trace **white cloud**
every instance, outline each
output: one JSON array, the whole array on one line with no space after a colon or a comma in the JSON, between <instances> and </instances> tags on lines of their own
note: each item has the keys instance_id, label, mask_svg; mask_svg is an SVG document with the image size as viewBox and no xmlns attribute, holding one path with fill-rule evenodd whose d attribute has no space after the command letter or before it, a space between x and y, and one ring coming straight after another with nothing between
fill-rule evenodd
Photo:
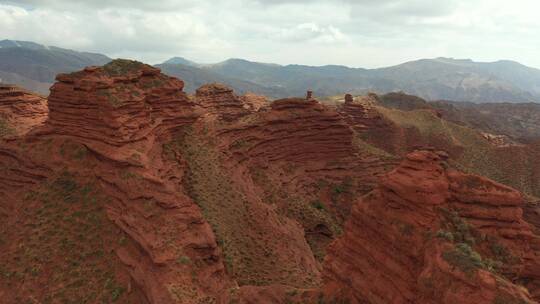
<instances>
[{"instance_id":1,"label":"white cloud","mask_svg":"<svg viewBox=\"0 0 540 304\"><path fill-rule=\"evenodd\" d=\"M303 42L326 43L339 43L348 41L348 38L337 28L331 25L325 26L320 26L315 23L303 23L290 28L280 29L274 36L274 38L288 42Z\"/></svg>"},{"instance_id":2,"label":"white cloud","mask_svg":"<svg viewBox=\"0 0 540 304\"><path fill-rule=\"evenodd\" d=\"M540 67L540 59L537 55L540 42L540 20L537 16L540 6L537 0L516 0L511 2L500 0L244 0L168 0L158 1L136 0L30 0L0 1L0 38L27 40L81 50L102 52L113 57L129 57L152 63L156 63L177 55L204 62L220 61L232 57L240 57L252 60L285 63L316 64L342 64L367 67L389 65L420 58L444 56L480 60L510 59Z\"/></svg>"}]
</instances>

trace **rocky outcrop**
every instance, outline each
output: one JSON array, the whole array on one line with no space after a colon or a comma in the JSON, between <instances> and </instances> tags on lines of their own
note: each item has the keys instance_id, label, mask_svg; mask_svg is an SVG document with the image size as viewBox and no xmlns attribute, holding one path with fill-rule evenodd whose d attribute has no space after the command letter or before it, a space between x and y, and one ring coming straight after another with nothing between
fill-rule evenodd
<instances>
[{"instance_id":1,"label":"rocky outcrop","mask_svg":"<svg viewBox=\"0 0 540 304\"><path fill-rule=\"evenodd\" d=\"M345 104L337 108L326 106L311 97L282 99L269 103L261 96L237 96L227 87L215 84L202 86L193 97L184 94L182 81L162 74L159 69L133 61L117 60L102 67L90 67L77 73L59 75L51 91L48 120L24 135L1 142L0 155L0 255L0 283L0 297L7 303L41 302L196 303L310 303L346 300L356 303L529 303L539 298L538 240L534 207L522 215L523 199L520 193L486 179L448 169L445 153L425 149L409 155L397 169L386 174L396 164L394 158L362 140L367 131L393 132L393 126L381 114L375 94L361 99L347 96Z\"/></svg>"},{"instance_id":2,"label":"rocky outcrop","mask_svg":"<svg viewBox=\"0 0 540 304\"><path fill-rule=\"evenodd\" d=\"M405 152L409 152L407 138L406 130L400 128L394 123L383 115L379 110L379 97L372 93L365 96L361 96L354 98L349 94L345 98L345 102L337 106L337 110L350 127L352 127L363 140L385 151L395 155L401 155Z\"/></svg>"},{"instance_id":3,"label":"rocky outcrop","mask_svg":"<svg viewBox=\"0 0 540 304\"><path fill-rule=\"evenodd\" d=\"M391 123L384 118L375 108L378 102L377 96L373 94L371 95L357 97L353 99L352 95L348 94L345 97L345 102L338 107L338 112L342 115L349 125L359 132L367 130L373 132L377 129L386 129L391 127Z\"/></svg>"},{"instance_id":4,"label":"rocky outcrop","mask_svg":"<svg viewBox=\"0 0 540 304\"><path fill-rule=\"evenodd\" d=\"M21 136L27 133L32 129L43 124L48 116L47 100L40 96L33 94L15 86L0 84L0 137L11 136Z\"/></svg>"},{"instance_id":5,"label":"rocky outcrop","mask_svg":"<svg viewBox=\"0 0 540 304\"><path fill-rule=\"evenodd\" d=\"M522 144L520 144L512 140L512 139L505 135L501 135L493 134L485 132L481 132L482 136L494 146L497 147L521 146L525 146Z\"/></svg>"},{"instance_id":6,"label":"rocky outcrop","mask_svg":"<svg viewBox=\"0 0 540 304\"><path fill-rule=\"evenodd\" d=\"M275 163L284 163L306 165L318 163L319 166L324 166L332 160L340 160L342 166L354 166L352 159L355 155L356 151L353 145L353 133L337 113L314 100L296 99L292 98L274 101L269 109L251 116L249 120L239 122L222 129L219 135L223 137L222 150L232 154L239 163L247 162L252 163L258 162L262 164ZM347 165L347 160L351 161Z\"/></svg>"},{"instance_id":7,"label":"rocky outcrop","mask_svg":"<svg viewBox=\"0 0 540 304\"><path fill-rule=\"evenodd\" d=\"M264 96L251 93L247 93L239 97L244 105L246 107L251 111L257 111L268 106L271 102Z\"/></svg>"},{"instance_id":8,"label":"rocky outcrop","mask_svg":"<svg viewBox=\"0 0 540 304\"><path fill-rule=\"evenodd\" d=\"M198 105L205 109L206 112L213 114L227 121L233 120L249 113L250 112L246 109L250 107L244 103L241 98L240 98L234 94L232 89L222 84L216 83L204 85L196 90L195 99Z\"/></svg>"},{"instance_id":9,"label":"rocky outcrop","mask_svg":"<svg viewBox=\"0 0 540 304\"><path fill-rule=\"evenodd\" d=\"M446 168L445 162L446 154L429 151L415 151L407 156L400 166L383 178L379 187L355 205L342 237L332 244L325 262L325 293L330 298L345 299L353 303L535 303L527 291L513 284L517 281L529 288L533 297L537 300L537 289L539 258L533 254L539 240L531 231L531 227L522 218L523 197L517 191L478 176L465 174Z\"/></svg>"},{"instance_id":10,"label":"rocky outcrop","mask_svg":"<svg viewBox=\"0 0 540 304\"><path fill-rule=\"evenodd\" d=\"M173 129L195 120L198 116L194 111L194 106L183 91L183 81L161 74L159 69L141 63L124 60L116 60L102 67L88 67L82 71L69 74L61 74L57 76L57 82L51 89L49 100L50 117L48 124L56 134L69 135L117 146L122 144L136 142L142 140L157 127L164 129Z\"/></svg>"},{"instance_id":11,"label":"rocky outcrop","mask_svg":"<svg viewBox=\"0 0 540 304\"><path fill-rule=\"evenodd\" d=\"M193 126L190 136L186 136L184 145L190 150L186 153L191 175L189 185L192 195L204 209L218 236L225 245L225 254L230 262L230 270L240 285L283 284L298 287L314 287L320 282L320 266L306 240L306 230L315 229L321 220L332 220L330 216L310 206L310 198L300 196L316 185L317 180L331 176L336 180L343 179L346 168L355 167L353 160L355 150L352 143L352 132L336 113L313 100L288 99L273 102L270 107L227 121L215 121L213 115L206 115ZM322 217L304 227L299 225L292 211ZM322 231L331 234L328 229L332 222L322 224ZM309 195L315 199L314 192Z\"/></svg>"},{"instance_id":12,"label":"rocky outcrop","mask_svg":"<svg viewBox=\"0 0 540 304\"><path fill-rule=\"evenodd\" d=\"M209 131L209 137L215 140L224 165L232 181L245 191L252 202L251 208L267 209L263 205L269 205L275 208L271 213L277 212L278 218L284 216L301 224L303 231L289 229L290 233L299 234L308 241L312 251L304 247L291 256L300 256L292 260L312 261L313 255L321 261L326 246L340 230L341 222L348 214L352 197L368 192L375 184L378 176L387 171L392 162L374 156L362 155L357 146L353 132L336 111L313 99L292 98L274 101L270 107ZM250 216L254 221L273 222L273 214L264 217ZM274 281L272 283L293 285L287 281ZM318 281L318 271L309 271L314 274ZM277 270L282 267L272 267ZM288 238L280 237L283 241Z\"/></svg>"},{"instance_id":13,"label":"rocky outcrop","mask_svg":"<svg viewBox=\"0 0 540 304\"><path fill-rule=\"evenodd\" d=\"M200 114L182 90L182 81L161 74L158 69L134 61L116 60L102 67L91 67L76 73L59 75L57 83L52 87L49 102L50 117L45 126L35 131L23 144L17 143L5 152L0 153L0 167L9 166L8 176L1 179L25 184L26 192L16 192L11 195L13 202L21 202L32 184L39 186L67 170L77 176L61 182L61 191L71 191L76 185L90 182L102 196L100 200L101 212L92 216L106 215L107 223L114 222L114 231L99 237L104 239L102 247L92 248L99 251L113 252L115 256L96 262L94 268L98 269L102 263L113 263L108 266L122 287L115 287L113 297L127 301L131 296L150 303L198 303L214 299L235 283L227 277L221 253L212 229L193 200L187 194L181 183L187 169L182 155L167 150L165 144L179 134L179 130L194 122ZM41 295L31 293L28 284L48 274L43 272L17 289L22 292L12 293L13 298L33 296L42 301ZM13 153L21 162L14 163L4 153ZM73 195L72 206L85 205ZM16 208L9 217L20 218ZM81 302L82 298L71 295L74 302ZM39 197L30 199L40 206ZM5 255L17 253L6 249ZM46 174L45 181L37 174ZM78 287L92 289L85 284ZM69 284L61 279L58 284ZM0 295L4 289L0 283ZM47 288L45 294L53 293ZM50 252L55 257L57 250ZM27 150L17 149L19 145Z\"/></svg>"}]
</instances>

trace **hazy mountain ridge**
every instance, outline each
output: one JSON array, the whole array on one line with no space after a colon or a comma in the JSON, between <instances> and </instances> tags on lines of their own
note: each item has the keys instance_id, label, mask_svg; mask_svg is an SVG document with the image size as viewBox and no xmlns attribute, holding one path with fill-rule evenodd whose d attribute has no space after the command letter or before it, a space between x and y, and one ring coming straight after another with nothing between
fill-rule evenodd
<instances>
[{"instance_id":1,"label":"hazy mountain ridge","mask_svg":"<svg viewBox=\"0 0 540 304\"><path fill-rule=\"evenodd\" d=\"M345 92L360 93L371 91L382 93L393 91L402 91L432 100L443 99L478 102L530 102L539 100L540 70L527 67L516 62L508 61L500 61L489 63L475 62L471 60L459 60L448 58L437 58L435 59L423 59L385 68L373 69L351 68L343 66L331 65L317 67L301 65L280 65L252 62L244 60L232 59L213 65L206 65L201 68L226 76L230 76L240 79L249 80L258 84L286 87L296 95L301 94L307 88L311 88L318 96L328 96Z\"/></svg>"},{"instance_id":2,"label":"hazy mountain ridge","mask_svg":"<svg viewBox=\"0 0 540 304\"><path fill-rule=\"evenodd\" d=\"M155 66L159 68L165 73L172 76L180 78L185 82L185 91L192 93L198 88L207 83L223 83L233 87L238 94L244 94L248 92L254 92L272 97L287 95L288 93L285 88L263 86L256 83L219 74L211 72L196 66L180 64L173 64L163 63Z\"/></svg>"},{"instance_id":3,"label":"hazy mountain ridge","mask_svg":"<svg viewBox=\"0 0 540 304\"><path fill-rule=\"evenodd\" d=\"M54 81L55 76L60 73L74 71L90 65L102 65L112 60L108 57L101 54L85 52L81 52L50 46L41 45L33 42L9 40L2 40L0 43L0 76L2 82L11 83L23 86L27 89L44 94L48 94L48 88Z\"/></svg>"},{"instance_id":4,"label":"hazy mountain ridge","mask_svg":"<svg viewBox=\"0 0 540 304\"><path fill-rule=\"evenodd\" d=\"M374 69L352 68L338 65L312 66L291 64L284 65L256 62L235 58L213 64L198 63L182 57L174 57L157 66L170 75L180 77L186 82L186 92L193 92L197 87L210 82L220 82L230 86L240 93L251 92L265 95L271 98L279 98L291 96L303 96L306 90L313 90L316 96L331 96L345 93L362 94L371 91L381 93L400 91L430 100L448 100L478 102L540 102L540 70L528 67L513 61L504 60L493 62L477 62L467 59L438 58L413 61L390 67ZM111 60L106 55L76 51L24 41L2 40L0 44L0 82L13 83L42 94L48 94L48 88L58 73L75 71L90 65L101 65Z\"/></svg>"}]
</instances>

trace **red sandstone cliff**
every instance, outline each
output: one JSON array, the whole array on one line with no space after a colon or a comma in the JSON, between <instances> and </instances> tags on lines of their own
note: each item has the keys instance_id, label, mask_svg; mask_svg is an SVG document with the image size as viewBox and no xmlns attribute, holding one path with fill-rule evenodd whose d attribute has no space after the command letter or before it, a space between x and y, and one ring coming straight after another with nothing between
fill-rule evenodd
<instances>
[{"instance_id":1,"label":"red sandstone cliff","mask_svg":"<svg viewBox=\"0 0 540 304\"><path fill-rule=\"evenodd\" d=\"M0 84L0 137L11 136L20 136L25 134L35 127L44 123L48 115L47 100L41 97L14 86Z\"/></svg>"},{"instance_id":2,"label":"red sandstone cliff","mask_svg":"<svg viewBox=\"0 0 540 304\"><path fill-rule=\"evenodd\" d=\"M522 219L523 197L516 191L475 175L466 175L447 168L444 153L420 151L410 154L398 168L385 175L396 164L393 158L363 141L359 134L374 129L390 135L394 127L372 107L371 100L351 101L336 110L311 99L280 99L269 104L255 96L236 96L230 88L216 84L202 86L192 98L183 93L183 81L163 75L159 69L133 61L117 60L102 67L90 67L76 73L59 75L48 100L49 118L45 124L34 124L33 131L0 144L0 197L0 262L0 294L5 303L41 302L196 303L311 303L344 299L356 303L528 303L539 298L537 230ZM538 222L532 207L527 209L526 220L533 224Z\"/></svg>"},{"instance_id":3,"label":"red sandstone cliff","mask_svg":"<svg viewBox=\"0 0 540 304\"><path fill-rule=\"evenodd\" d=\"M0 162L9 168L1 179L0 191L8 193L8 185L19 185L10 195L18 203L30 190L39 193L45 192L49 196L58 192L73 198L72 206L59 212L66 218L72 217L70 209L80 210L87 208L84 198L79 198L79 187L94 189L95 217L106 216L96 233L105 243L91 250L106 251L107 259L96 257L93 266L74 266L74 269L98 269L106 264L112 264L107 271L112 271L107 284L114 287L103 291L104 296L123 299L136 298L138 302L163 303L195 303L213 295L217 295L233 284L227 277L220 252L211 228L202 215L198 206L187 196L182 184L186 168L182 156L166 154L161 145L169 140L176 130L198 118L195 107L182 90L182 81L161 74L158 69L135 62L119 60L102 67L92 67L76 73L58 76L58 81L51 89L49 100L50 115L46 125L31 138L23 139L32 147L28 153L15 146L5 148L0 157ZM41 295L32 293L34 298L44 300L43 295L53 295L64 284L68 284L69 276L38 288L42 276L55 271L60 252L50 248L51 254L48 264L36 263L35 268L41 270L33 277L23 273L24 281L12 277L0 287L0 293L10 304L27 295L30 290L42 290ZM25 214L16 209L4 211L12 226L2 226L5 237L16 238L22 231L12 230L28 220L35 220L43 215L29 211ZM68 288L65 297L74 301L82 301L78 295L86 288L90 294L93 284L106 284L95 282ZM41 199L44 194L29 197L25 205L37 210L47 209L50 203ZM53 249L69 240L70 233L66 233L67 240L61 242L53 238L42 242ZM16 248L7 248L1 256L6 260L19 254ZM15 244L30 246L25 236L32 233L27 230ZM8 273L22 273L13 264ZM59 183L59 190L49 194L57 187L42 185ZM6 293L7 286L15 287L15 292ZM46 230L49 224L43 222L41 230ZM105 225L111 222L115 224L103 231ZM34 173L38 166L40 174Z\"/></svg>"},{"instance_id":4,"label":"red sandstone cliff","mask_svg":"<svg viewBox=\"0 0 540 304\"><path fill-rule=\"evenodd\" d=\"M200 106L205 109L205 112L214 114L228 121L233 120L249 113L248 109L249 107L244 101L234 94L232 89L222 84L215 83L201 86L196 91L195 99Z\"/></svg>"},{"instance_id":5,"label":"red sandstone cliff","mask_svg":"<svg viewBox=\"0 0 540 304\"><path fill-rule=\"evenodd\" d=\"M331 298L346 299L353 303L534 303L530 295L516 284L522 284L530 289L533 298L538 298L538 270L540 259L534 253L540 240L522 217L523 198L519 192L481 177L473 175L468 175L446 168L444 154L427 151L417 151L408 155L401 165L382 179L380 186L354 206L343 236L333 244L325 261L324 277L326 294Z\"/></svg>"}]
</instances>

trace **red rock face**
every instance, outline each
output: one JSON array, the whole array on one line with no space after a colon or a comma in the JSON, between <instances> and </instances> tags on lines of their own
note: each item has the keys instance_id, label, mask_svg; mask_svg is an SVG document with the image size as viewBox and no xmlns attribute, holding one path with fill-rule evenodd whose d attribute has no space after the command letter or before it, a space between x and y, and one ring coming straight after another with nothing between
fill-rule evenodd
<instances>
[{"instance_id":1,"label":"red rock face","mask_svg":"<svg viewBox=\"0 0 540 304\"><path fill-rule=\"evenodd\" d=\"M531 293L535 298L539 258L531 255L539 240L522 217L523 198L519 192L481 177L445 169L443 158L447 156L428 151L417 151L408 155L402 164L383 178L379 187L354 206L343 236L332 245L324 265L325 291L329 298L345 299L353 303L533 303L532 296L512 283L517 281L531 287Z\"/></svg>"},{"instance_id":2,"label":"red rock face","mask_svg":"<svg viewBox=\"0 0 540 304\"><path fill-rule=\"evenodd\" d=\"M384 121L383 118L374 108L377 103L376 95L371 95L359 97L355 100L353 99L352 95L348 94L345 97L345 101L338 109L339 113L343 116L346 121L358 131L360 131L367 129L371 129L388 125L388 122Z\"/></svg>"},{"instance_id":3,"label":"red rock face","mask_svg":"<svg viewBox=\"0 0 540 304\"><path fill-rule=\"evenodd\" d=\"M307 197L313 200L320 199L313 194L320 192L320 179L330 183L341 184L347 179L351 180L350 188L365 193L372 189L377 180L377 176L386 171L385 167L390 161L362 154L355 145L354 133L338 112L315 101L296 98L273 101L270 107L219 130L217 137L221 139L221 149L234 160L252 171L259 168L276 183L277 188L288 188L285 192ZM335 206L337 213L347 213L348 208L344 206Z\"/></svg>"},{"instance_id":4,"label":"red rock face","mask_svg":"<svg viewBox=\"0 0 540 304\"><path fill-rule=\"evenodd\" d=\"M48 123L54 130L56 134L70 135L98 141L114 145L139 141L155 128L175 128L194 121L198 115L194 113L194 106L183 91L183 81L161 74L159 69L135 62L114 62L104 67L91 67L76 73L58 75L56 84L52 87L49 99L50 119Z\"/></svg>"},{"instance_id":5,"label":"red rock face","mask_svg":"<svg viewBox=\"0 0 540 304\"><path fill-rule=\"evenodd\" d=\"M247 93L244 95L239 97L242 101L245 106L243 107L247 107L250 111L257 111L263 108L268 106L271 102L264 96L251 93Z\"/></svg>"},{"instance_id":6,"label":"red rock face","mask_svg":"<svg viewBox=\"0 0 540 304\"><path fill-rule=\"evenodd\" d=\"M530 205L523 220L523 198L519 192L477 176L467 175L446 168L446 153L419 150L409 155L393 172L385 174L396 165L395 160L362 143L359 134L373 127L389 133L392 127L373 108L374 97L348 102L336 111L312 99L292 98L269 102L258 96L236 96L229 87L214 84L201 87L192 99L184 94L182 81L162 74L158 69L136 62L117 60L103 67L93 67L68 75L59 75L49 98L49 119L25 135L2 142L0 150L0 260L0 288L0 298L7 303L41 302L198 303L308 303L344 301L355 303L531 303L539 298L538 232L535 207ZM528 287L530 295L518 286ZM349 217L342 233L342 224Z\"/></svg>"},{"instance_id":7,"label":"red rock face","mask_svg":"<svg viewBox=\"0 0 540 304\"><path fill-rule=\"evenodd\" d=\"M396 126L395 124L384 117L376 108L378 100L376 95L371 94L367 96L357 97L355 101L351 96L346 98L346 102L338 106L338 111L345 121L363 138L368 142L380 148L393 154L401 155L403 149L408 151L404 131Z\"/></svg>"},{"instance_id":8,"label":"red rock face","mask_svg":"<svg viewBox=\"0 0 540 304\"><path fill-rule=\"evenodd\" d=\"M0 137L9 136L21 136L27 133L35 127L43 124L48 116L47 100L41 97L14 86L4 85L0 85Z\"/></svg>"},{"instance_id":9,"label":"red rock face","mask_svg":"<svg viewBox=\"0 0 540 304\"><path fill-rule=\"evenodd\" d=\"M231 271L240 285L261 285L284 284L297 287L315 287L320 281L320 266L305 238L306 230L313 230L322 222L325 227L329 227L329 222L319 219L302 226L291 216L286 214L301 206L306 209L298 212L317 213L306 198L300 198L293 204L290 190L303 186L310 186L320 177L333 175L337 178L342 178L346 162L329 167L327 163L329 159L344 161L353 158L352 133L335 112L327 109L313 100L293 99L273 102L271 106L225 122L206 115L195 124L186 144L194 149L187 154L192 176L190 183L192 194L205 209L217 235L226 245L225 253L229 258ZM234 102L223 100L222 105ZM235 197L241 197L244 203L239 202ZM256 260L255 264L242 262ZM275 195L279 192L281 197Z\"/></svg>"},{"instance_id":10,"label":"red rock face","mask_svg":"<svg viewBox=\"0 0 540 304\"><path fill-rule=\"evenodd\" d=\"M254 227L247 230L259 231L260 237L275 239L264 247L271 254L258 257L260 269L254 273L268 273L262 278L270 284L285 284L289 286L315 287L319 281L319 264L326 246L338 232L342 220L350 208L350 198L359 193L366 193L385 169L386 162L371 158L362 159L355 145L353 133L337 112L313 100L292 98L274 101L270 106L226 124L218 124L214 129L209 121L204 124L209 129L206 136L214 140L224 168L229 178L225 184L236 185L245 194L250 206L250 222L240 227ZM274 266L263 266L276 258L282 261ZM230 223L241 223L242 219L229 220L228 228L236 226ZM249 232L245 230L238 232L236 239ZM279 272L288 271L289 275L284 279ZM221 212L221 219L226 219L225 212ZM214 206L221 205L219 201L209 205ZM216 176L214 172L205 176Z\"/></svg>"},{"instance_id":11,"label":"red rock face","mask_svg":"<svg viewBox=\"0 0 540 304\"><path fill-rule=\"evenodd\" d=\"M233 94L233 90L224 85L215 83L204 85L196 90L195 98L197 103L209 113L212 113L225 120L230 121L249 113L247 109L248 107L240 98Z\"/></svg>"},{"instance_id":12,"label":"red rock face","mask_svg":"<svg viewBox=\"0 0 540 304\"><path fill-rule=\"evenodd\" d=\"M90 184L103 197L102 210L96 217L104 215L115 225L113 231L101 236L104 240L103 248L95 248L115 255L93 265L98 268L106 261L114 265L112 279L124 287L106 291L105 297L120 297L125 301L134 297L140 302L159 303L198 303L206 298L217 296L234 283L227 278L221 254L211 228L202 215L198 206L187 196L182 184L186 168L183 156L164 150L163 144L170 141L177 130L194 121L198 116L194 105L182 91L183 83L160 73L158 69L135 62L125 61L114 61L103 67L91 68L69 75L58 75L58 81L52 88L49 100L50 116L46 126L36 131L34 137L25 139L26 143L3 148L0 158L0 166L9 168L1 179L0 192L9 192L8 186L18 184L21 191L10 192L11 203L17 205L35 184L37 188L69 169L68 185ZM51 294L56 285L39 287L35 285L46 272L41 272L33 279L26 279L24 285L17 285L20 292L10 293L8 302L26 297L30 290L42 290L45 292L32 295L42 300L43 294ZM15 223L31 218L3 205L0 210ZM19 233L8 226L2 226L7 237L15 238ZM26 205L32 204L37 211L46 203L32 198ZM16 248L4 250L4 260L17 253ZM73 208L84 208L84 204L74 195ZM79 287L91 293L91 283ZM0 295L5 295L6 285L0 284ZM76 191L75 186L71 186L64 191ZM66 294L77 302L75 294ZM52 239L48 246L56 246ZM82 293L77 287L73 292ZM24 151L16 146L26 147Z\"/></svg>"}]
</instances>

